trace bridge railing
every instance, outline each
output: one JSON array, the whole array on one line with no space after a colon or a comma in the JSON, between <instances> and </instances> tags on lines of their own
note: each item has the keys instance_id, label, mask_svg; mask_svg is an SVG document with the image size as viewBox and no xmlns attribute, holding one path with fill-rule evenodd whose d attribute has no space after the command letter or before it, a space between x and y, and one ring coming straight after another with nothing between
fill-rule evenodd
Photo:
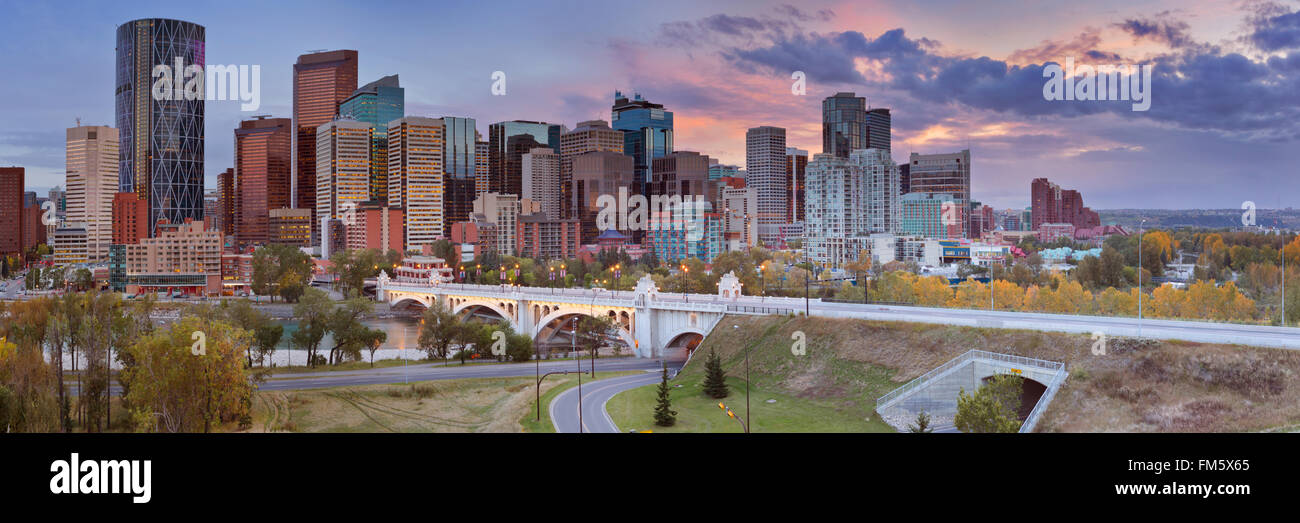
<instances>
[{"instance_id":1,"label":"bridge railing","mask_svg":"<svg viewBox=\"0 0 1300 523\"><path fill-rule=\"evenodd\" d=\"M1062 364L1049 383L1045 391L1036 404L1034 408L1026 419L1022 424L1019 432L1024 433L1032 432L1041 417L1059 389L1068 376L1068 373Z\"/></svg>"},{"instance_id":2,"label":"bridge railing","mask_svg":"<svg viewBox=\"0 0 1300 523\"><path fill-rule=\"evenodd\" d=\"M753 306L727 305L727 313L766 315L788 315L794 313L794 309L773 307Z\"/></svg>"}]
</instances>

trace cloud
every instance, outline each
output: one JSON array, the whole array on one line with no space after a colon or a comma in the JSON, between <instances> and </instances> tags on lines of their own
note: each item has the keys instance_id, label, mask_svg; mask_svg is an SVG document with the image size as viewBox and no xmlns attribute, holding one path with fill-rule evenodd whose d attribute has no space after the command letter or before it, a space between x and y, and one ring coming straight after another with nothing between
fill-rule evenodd
<instances>
[{"instance_id":1,"label":"cloud","mask_svg":"<svg viewBox=\"0 0 1300 523\"><path fill-rule=\"evenodd\" d=\"M1198 45L1196 41L1188 34L1189 26L1185 21L1174 19L1167 10L1150 18L1131 18L1115 25L1125 32L1132 36L1135 41L1145 39L1164 44L1175 49L1191 47Z\"/></svg>"},{"instance_id":2,"label":"cloud","mask_svg":"<svg viewBox=\"0 0 1300 523\"><path fill-rule=\"evenodd\" d=\"M1088 28L1072 39L1063 41L1044 40L1037 47L1017 50L1007 57L1007 62L1015 64L1023 64L1043 63L1049 61L1062 61L1066 57L1084 57L1091 61L1115 63L1122 62L1122 57L1117 53L1099 50L1102 44L1101 31L1096 28Z\"/></svg>"},{"instance_id":3,"label":"cloud","mask_svg":"<svg viewBox=\"0 0 1300 523\"><path fill-rule=\"evenodd\" d=\"M1271 16L1263 15L1257 19L1254 32L1249 35L1248 40L1261 50L1268 51L1290 50L1300 49L1300 11Z\"/></svg>"}]
</instances>

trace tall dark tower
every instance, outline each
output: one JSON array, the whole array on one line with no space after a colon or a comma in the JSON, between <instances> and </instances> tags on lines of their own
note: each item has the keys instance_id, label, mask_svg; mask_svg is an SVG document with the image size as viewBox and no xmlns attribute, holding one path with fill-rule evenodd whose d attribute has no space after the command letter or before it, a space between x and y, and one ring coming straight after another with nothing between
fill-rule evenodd
<instances>
[{"instance_id":1,"label":"tall dark tower","mask_svg":"<svg viewBox=\"0 0 1300 523\"><path fill-rule=\"evenodd\" d=\"M148 208L148 232L152 237L161 218L177 224L188 218L199 220L204 217L204 93L187 97L183 92L186 68L198 65L200 73L205 65L205 27L193 23L177 20L155 18L130 21L117 27L115 105L116 125L120 135L119 162L119 191L136 193ZM153 74L155 66L166 66L177 81L173 89L153 89L156 79Z\"/></svg>"}]
</instances>

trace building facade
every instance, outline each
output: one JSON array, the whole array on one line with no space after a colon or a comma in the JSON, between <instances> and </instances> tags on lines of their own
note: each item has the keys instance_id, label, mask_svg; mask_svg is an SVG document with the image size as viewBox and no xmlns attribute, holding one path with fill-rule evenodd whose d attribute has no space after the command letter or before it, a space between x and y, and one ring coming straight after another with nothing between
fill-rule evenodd
<instances>
[{"instance_id":1,"label":"building facade","mask_svg":"<svg viewBox=\"0 0 1300 523\"><path fill-rule=\"evenodd\" d=\"M112 199L117 192L119 163L118 134L115 128L104 126L79 126L66 129L66 218L67 222L84 224L86 235L86 255L88 259L101 260L108 258L108 246L112 244Z\"/></svg>"},{"instance_id":2,"label":"building facade","mask_svg":"<svg viewBox=\"0 0 1300 523\"><path fill-rule=\"evenodd\" d=\"M235 154L234 183L232 209L234 241L243 245L266 244L270 239L269 216L270 210L291 207L292 123L290 119L258 117L251 120L242 121L234 132Z\"/></svg>"},{"instance_id":3,"label":"building facade","mask_svg":"<svg viewBox=\"0 0 1300 523\"><path fill-rule=\"evenodd\" d=\"M759 239L765 243L775 244L780 241L780 226L786 223L789 195L789 189L786 184L786 133L784 128L768 126L763 126L749 129L746 134L746 184L755 190L758 205L757 222Z\"/></svg>"},{"instance_id":4,"label":"building facade","mask_svg":"<svg viewBox=\"0 0 1300 523\"><path fill-rule=\"evenodd\" d=\"M172 85L172 90L160 89L163 96L156 100L153 94L155 67L205 67L205 27L181 20L155 18L130 21L117 27L115 105L116 127L119 134L119 192L135 192L148 206L150 235L154 234L156 221L163 219L175 223L203 218L205 93L186 92L184 86ZM183 78L182 71L173 71L174 77Z\"/></svg>"},{"instance_id":5,"label":"building facade","mask_svg":"<svg viewBox=\"0 0 1300 523\"><path fill-rule=\"evenodd\" d=\"M388 174L389 178L388 207L404 209L405 250L417 250L424 245L430 245L445 233L444 201L445 191L443 166L444 120L421 117L404 117L389 124Z\"/></svg>"},{"instance_id":6,"label":"building facade","mask_svg":"<svg viewBox=\"0 0 1300 523\"><path fill-rule=\"evenodd\" d=\"M358 55L356 50L334 50L300 55L293 67L293 139L292 190L295 208L317 210L318 192L315 185L318 179L317 159L319 154L317 145L318 127L331 121L338 113L338 105L358 89ZM313 238L318 234L318 218L313 216Z\"/></svg>"},{"instance_id":7,"label":"building facade","mask_svg":"<svg viewBox=\"0 0 1300 523\"><path fill-rule=\"evenodd\" d=\"M909 162L909 192L914 193L948 194L952 199L955 206L964 211L969 208L971 200L971 180L970 151L966 149L956 153L934 154L924 154L912 153ZM963 229L962 237L970 237L969 219L961 220Z\"/></svg>"},{"instance_id":8,"label":"building facade","mask_svg":"<svg viewBox=\"0 0 1300 523\"><path fill-rule=\"evenodd\" d=\"M389 122L405 116L404 103L404 90L400 85L399 76L395 74L386 76L359 88L339 103L338 115L371 124L374 131L371 139L370 160L369 200L386 200L387 188L387 126Z\"/></svg>"}]
</instances>

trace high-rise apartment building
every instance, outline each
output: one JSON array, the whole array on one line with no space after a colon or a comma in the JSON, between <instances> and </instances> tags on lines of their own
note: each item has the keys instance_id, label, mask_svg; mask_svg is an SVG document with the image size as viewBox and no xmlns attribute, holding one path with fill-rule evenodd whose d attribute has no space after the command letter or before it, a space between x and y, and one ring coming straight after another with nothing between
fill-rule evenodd
<instances>
[{"instance_id":1,"label":"high-rise apartment building","mask_svg":"<svg viewBox=\"0 0 1300 523\"><path fill-rule=\"evenodd\" d=\"M805 230L809 258L815 261L839 265L859 258L859 252L871 250L871 234L898 233L900 225L898 166L892 161L889 152L879 149L862 149L852 152L847 160L830 154L818 154L808 166L807 217Z\"/></svg>"},{"instance_id":2,"label":"high-rise apartment building","mask_svg":"<svg viewBox=\"0 0 1300 523\"><path fill-rule=\"evenodd\" d=\"M1075 190L1064 189L1045 178L1037 178L1031 181L1031 230L1040 230L1044 224L1071 224L1077 229L1093 228L1100 225L1099 215L1084 205L1082 194Z\"/></svg>"},{"instance_id":3,"label":"high-rise apartment building","mask_svg":"<svg viewBox=\"0 0 1300 523\"><path fill-rule=\"evenodd\" d=\"M765 243L775 243L781 240L780 228L786 221L789 192L786 182L786 132L784 128L769 126L762 126L748 129L746 135L746 184L755 190L758 205L757 222L759 239Z\"/></svg>"},{"instance_id":4,"label":"high-rise apartment building","mask_svg":"<svg viewBox=\"0 0 1300 523\"><path fill-rule=\"evenodd\" d=\"M233 229L235 242L245 245L264 244L270 240L269 210L291 207L292 121L287 118L258 118L242 121L234 133L235 152L233 216L235 223Z\"/></svg>"},{"instance_id":5,"label":"high-rise apartment building","mask_svg":"<svg viewBox=\"0 0 1300 523\"><path fill-rule=\"evenodd\" d=\"M911 153L909 164L909 189L911 193L930 193L951 195L954 205L965 213L971 201L971 180L970 151L966 149L956 153L934 154L925 154ZM962 237L970 237L969 219L962 219Z\"/></svg>"},{"instance_id":6,"label":"high-rise apartment building","mask_svg":"<svg viewBox=\"0 0 1300 523\"><path fill-rule=\"evenodd\" d=\"M504 256L514 256L516 252L517 242L518 219L520 214L521 201L518 195L494 193L489 193L474 201L474 214L482 216L487 222L495 225L497 230L497 253Z\"/></svg>"},{"instance_id":7,"label":"high-rise apartment building","mask_svg":"<svg viewBox=\"0 0 1300 523\"><path fill-rule=\"evenodd\" d=\"M7 224L0 228L0 255L20 255L24 249L24 199L25 167L14 167L0 167L0 223Z\"/></svg>"},{"instance_id":8,"label":"high-rise apartment building","mask_svg":"<svg viewBox=\"0 0 1300 523\"><path fill-rule=\"evenodd\" d=\"M104 126L80 126L66 129L66 158L67 208L66 221L84 225L86 238L86 258L93 260L106 259L112 240L112 199L117 192L119 163L118 134L115 128Z\"/></svg>"},{"instance_id":9,"label":"high-rise apartment building","mask_svg":"<svg viewBox=\"0 0 1300 523\"><path fill-rule=\"evenodd\" d=\"M371 171L369 187L371 200L386 201L387 187L387 126L389 122L405 116L404 103L404 90L401 86L398 75L394 74L379 79L363 86L339 103L338 115L371 124L375 131L372 135L371 156Z\"/></svg>"},{"instance_id":10,"label":"high-rise apartment building","mask_svg":"<svg viewBox=\"0 0 1300 523\"><path fill-rule=\"evenodd\" d=\"M443 162L444 134L444 119L407 116L389 123L388 156L388 207L401 208L405 211L405 249L418 250L424 245L430 245L445 233L444 208L445 187Z\"/></svg>"},{"instance_id":11,"label":"high-rise apartment building","mask_svg":"<svg viewBox=\"0 0 1300 523\"><path fill-rule=\"evenodd\" d=\"M962 235L961 218L962 214L953 203L952 195L928 193L907 193L899 198L900 210L900 223L898 234L928 238L958 238ZM945 212L949 213L945 220Z\"/></svg>"},{"instance_id":12,"label":"high-rise apartment building","mask_svg":"<svg viewBox=\"0 0 1300 523\"><path fill-rule=\"evenodd\" d=\"M176 224L188 219L203 219L205 93L185 93L184 86L174 85L172 90L160 89L162 97L154 97L155 67L204 67L206 63L205 27L193 23L177 20L155 18L134 20L117 27L116 42L115 120L119 136L119 192L135 192L148 206L150 235L155 232L156 222L162 218ZM175 75L182 76L184 72L174 71Z\"/></svg>"},{"instance_id":13,"label":"high-rise apartment building","mask_svg":"<svg viewBox=\"0 0 1300 523\"><path fill-rule=\"evenodd\" d=\"M562 193L560 179L560 156L552 149L548 147L542 147L533 149L522 157L522 197L538 202L543 215L552 220L561 220L561 197Z\"/></svg>"},{"instance_id":14,"label":"high-rise apartment building","mask_svg":"<svg viewBox=\"0 0 1300 523\"><path fill-rule=\"evenodd\" d=\"M336 50L300 55L293 67L293 153L292 176L294 207L316 210L318 193L315 186L318 172L316 164L318 153L316 143L317 127L330 122L338 113L338 105L358 89L358 55L356 50ZM312 218L314 237L319 234L317 217Z\"/></svg>"},{"instance_id":15,"label":"high-rise apartment building","mask_svg":"<svg viewBox=\"0 0 1300 523\"><path fill-rule=\"evenodd\" d=\"M401 253L406 252L403 230L403 210L371 201L362 205L357 209L353 223L346 225L347 248L353 250L376 249L383 253L392 250Z\"/></svg>"},{"instance_id":16,"label":"high-rise apartment building","mask_svg":"<svg viewBox=\"0 0 1300 523\"><path fill-rule=\"evenodd\" d=\"M314 142L317 147L317 158L314 163L317 173L314 185L317 195L313 220L320 222L312 224L322 228L328 220L347 220L359 205L369 199L370 152L372 128L370 124L349 119L340 118L318 126ZM324 232L318 232L324 243Z\"/></svg>"}]
</instances>

